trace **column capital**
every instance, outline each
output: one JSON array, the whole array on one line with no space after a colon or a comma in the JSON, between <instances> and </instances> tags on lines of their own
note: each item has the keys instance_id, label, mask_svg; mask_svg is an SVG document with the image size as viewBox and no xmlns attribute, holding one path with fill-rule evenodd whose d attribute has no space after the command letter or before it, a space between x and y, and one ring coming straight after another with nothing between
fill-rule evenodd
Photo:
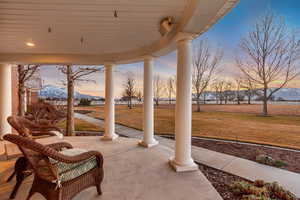
<instances>
[{"instance_id":1,"label":"column capital","mask_svg":"<svg viewBox=\"0 0 300 200\"><path fill-rule=\"evenodd\" d=\"M144 58L142 59L147 60L153 60L157 57L150 55L146 55L142 57Z\"/></svg>"},{"instance_id":2,"label":"column capital","mask_svg":"<svg viewBox=\"0 0 300 200\"><path fill-rule=\"evenodd\" d=\"M107 67L112 67L116 66L116 63L112 62L105 62L104 65L105 69Z\"/></svg>"},{"instance_id":3,"label":"column capital","mask_svg":"<svg viewBox=\"0 0 300 200\"><path fill-rule=\"evenodd\" d=\"M180 32L175 36L175 40L176 42L187 41L191 41L197 37L197 34L184 32Z\"/></svg>"}]
</instances>

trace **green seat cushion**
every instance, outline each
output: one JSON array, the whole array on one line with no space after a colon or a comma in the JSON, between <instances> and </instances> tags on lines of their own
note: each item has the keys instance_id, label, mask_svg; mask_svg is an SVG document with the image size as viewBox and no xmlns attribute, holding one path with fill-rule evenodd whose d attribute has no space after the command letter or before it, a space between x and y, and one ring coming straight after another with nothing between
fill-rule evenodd
<instances>
[{"instance_id":1,"label":"green seat cushion","mask_svg":"<svg viewBox=\"0 0 300 200\"><path fill-rule=\"evenodd\" d=\"M71 180L80 176L86 173L97 166L97 161L95 156L92 157L86 160L76 163L68 163L60 162L56 160L50 158L50 162L57 167L60 182L65 182ZM83 149L73 148L75 149L67 149L59 152L61 153L68 156L75 156L88 151Z\"/></svg>"}]
</instances>

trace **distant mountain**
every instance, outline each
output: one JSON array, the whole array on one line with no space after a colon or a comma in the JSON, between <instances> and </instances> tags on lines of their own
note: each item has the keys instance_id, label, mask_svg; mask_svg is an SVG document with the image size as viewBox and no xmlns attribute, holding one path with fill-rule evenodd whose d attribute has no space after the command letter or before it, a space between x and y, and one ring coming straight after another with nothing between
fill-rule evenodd
<instances>
[{"instance_id":1,"label":"distant mountain","mask_svg":"<svg viewBox=\"0 0 300 200\"><path fill-rule=\"evenodd\" d=\"M300 88L283 88L281 89L274 94L273 95L274 99L277 100L289 100L291 101L300 100Z\"/></svg>"},{"instance_id":2,"label":"distant mountain","mask_svg":"<svg viewBox=\"0 0 300 200\"><path fill-rule=\"evenodd\" d=\"M276 101L300 101L300 88L283 88L273 94L272 99ZM207 93L206 91L206 100L215 100L216 98L216 92L212 91L208 91ZM261 90L257 90L256 95L252 96L252 100L256 100L261 99L262 93L262 91ZM247 95L246 96L245 89L244 91L242 90L239 94L245 96L245 100ZM273 88L269 89L269 91L270 92L275 89L277 88ZM234 93L237 91L231 91Z\"/></svg>"},{"instance_id":3,"label":"distant mountain","mask_svg":"<svg viewBox=\"0 0 300 200\"><path fill-rule=\"evenodd\" d=\"M52 85L45 85L39 92L39 97L44 98L53 98L66 99L67 97L67 90L68 89L59 87ZM75 91L74 93L74 97L77 99L98 99L102 97L96 96L94 96L80 93Z\"/></svg>"}]
</instances>

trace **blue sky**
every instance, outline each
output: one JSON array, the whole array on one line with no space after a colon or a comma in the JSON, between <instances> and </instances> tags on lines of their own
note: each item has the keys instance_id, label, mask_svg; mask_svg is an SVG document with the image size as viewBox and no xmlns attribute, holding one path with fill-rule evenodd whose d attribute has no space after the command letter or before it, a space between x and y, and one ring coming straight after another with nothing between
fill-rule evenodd
<instances>
[{"instance_id":1,"label":"blue sky","mask_svg":"<svg viewBox=\"0 0 300 200\"><path fill-rule=\"evenodd\" d=\"M277 14L284 17L288 26L292 29L300 29L300 0L240 0L240 3L235 8L208 31L195 40L194 43L201 39L208 39L214 46L222 48L224 52L224 58L222 64L223 72L222 76L231 76L235 70L233 66L234 58L238 51L237 46L241 38L246 35L254 22L268 10L272 10ZM128 71L133 72L136 77L138 87L142 88L143 63L132 63L134 64L121 65L117 67L116 80L116 95L120 97L122 90L122 85ZM176 51L167 55L156 59L155 64L155 73L166 79L176 74ZM90 77L96 80L96 84L92 83L84 83L77 85L76 89L81 92L84 93L103 96L104 92L104 74L95 74ZM55 68L50 66L48 67L44 67L41 71L42 78L44 79L44 84L48 84L59 85L64 78L64 75L59 75Z\"/></svg>"}]
</instances>

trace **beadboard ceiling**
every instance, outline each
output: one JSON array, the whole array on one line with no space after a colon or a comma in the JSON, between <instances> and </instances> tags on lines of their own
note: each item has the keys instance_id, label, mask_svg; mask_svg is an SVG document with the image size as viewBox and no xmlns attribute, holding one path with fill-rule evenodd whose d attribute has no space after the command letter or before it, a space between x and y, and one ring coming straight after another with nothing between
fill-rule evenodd
<instances>
[{"instance_id":1,"label":"beadboard ceiling","mask_svg":"<svg viewBox=\"0 0 300 200\"><path fill-rule=\"evenodd\" d=\"M0 52L33 53L59 53L92 54L98 54L127 51L149 45L161 37L158 31L160 21L163 17L172 16L179 22L188 0L85 0L0 0ZM27 40L33 42L36 47L26 47ZM50 26L52 33L47 33ZM118 17L113 16L116 10ZM82 36L83 43L80 42Z\"/></svg>"}]
</instances>

